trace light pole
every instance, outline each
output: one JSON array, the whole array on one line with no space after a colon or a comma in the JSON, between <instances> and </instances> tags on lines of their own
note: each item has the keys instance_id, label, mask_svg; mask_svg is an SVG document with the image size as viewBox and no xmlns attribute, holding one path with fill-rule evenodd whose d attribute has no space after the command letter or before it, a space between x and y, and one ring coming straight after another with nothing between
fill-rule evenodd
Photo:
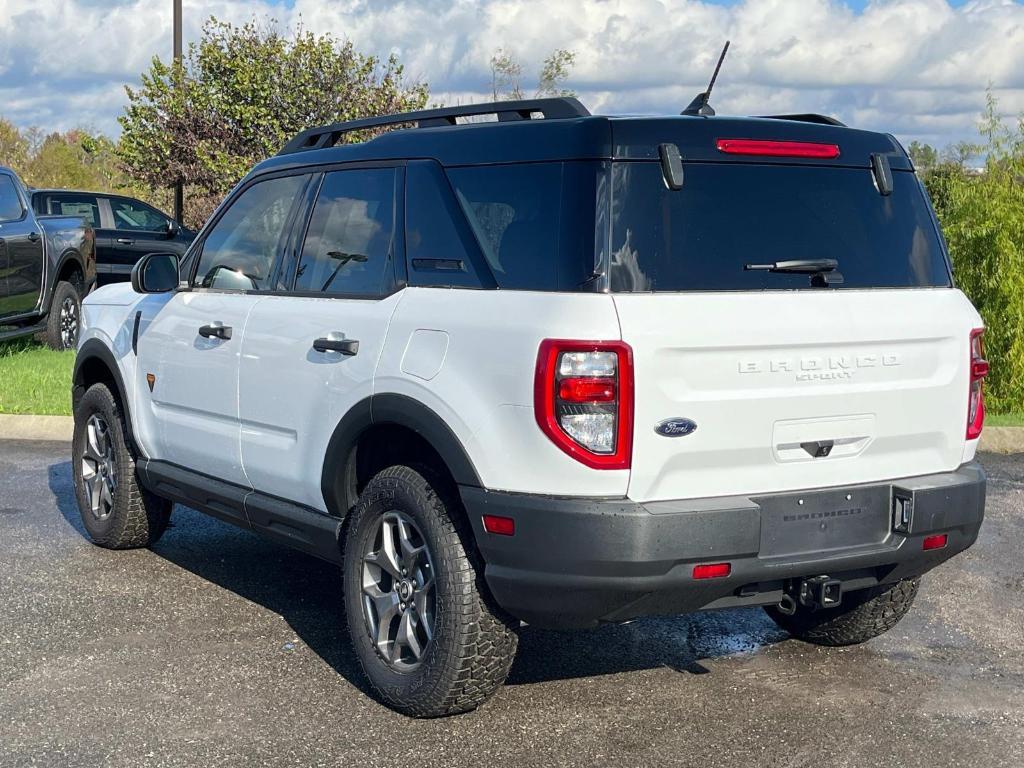
<instances>
[{"instance_id":1,"label":"light pole","mask_svg":"<svg viewBox=\"0 0 1024 768\"><path fill-rule=\"evenodd\" d=\"M181 66L182 58L182 0L173 0L173 54L174 66L176 70ZM176 221L181 222L183 217L183 181L179 178L174 187L174 216Z\"/></svg>"}]
</instances>

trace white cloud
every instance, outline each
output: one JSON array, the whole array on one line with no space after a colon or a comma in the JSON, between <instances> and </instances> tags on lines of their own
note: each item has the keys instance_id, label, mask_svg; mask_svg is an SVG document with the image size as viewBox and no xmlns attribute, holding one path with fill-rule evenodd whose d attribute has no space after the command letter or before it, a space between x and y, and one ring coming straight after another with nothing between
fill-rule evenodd
<instances>
[{"instance_id":1,"label":"white cloud","mask_svg":"<svg viewBox=\"0 0 1024 768\"><path fill-rule=\"evenodd\" d=\"M858 13L837 0L752 0L726 5L696 0L343 0L295 0L293 7L235 0L185 1L186 39L195 39L203 20L211 15L236 21L271 14L286 23L350 38L361 51L399 54L410 76L430 82L435 99L468 101L487 97L490 57L499 45L513 51L526 64L526 86L535 80L537 63L555 48L570 48L579 54L571 83L594 112L676 112L705 86L722 40L734 41L713 100L721 113L754 114L788 111L821 111L862 127L889 130L906 139L918 138L941 144L972 137L987 83L992 82L1006 113L1024 112L1024 4L1007 0L975 0L954 8L944 0L874 0ZM115 132L125 83L134 83L153 55L168 56L170 46L170 2L153 0L98 4L90 0L58 0L44 5L32 0L0 0L0 112L19 121L58 128L84 123Z\"/></svg>"}]
</instances>

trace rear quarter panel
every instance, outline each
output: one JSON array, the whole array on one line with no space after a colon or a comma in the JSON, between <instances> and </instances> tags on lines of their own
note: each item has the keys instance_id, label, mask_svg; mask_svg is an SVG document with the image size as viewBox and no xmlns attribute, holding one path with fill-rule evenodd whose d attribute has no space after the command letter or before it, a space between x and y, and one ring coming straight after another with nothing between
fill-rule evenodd
<instances>
[{"instance_id":1,"label":"rear quarter panel","mask_svg":"<svg viewBox=\"0 0 1024 768\"><path fill-rule=\"evenodd\" d=\"M392 320L374 381L374 393L395 393L413 398L437 413L455 433L473 464L484 488L535 494L624 497L630 476L628 470L603 471L590 469L564 453L545 437L536 423L533 406L534 376L539 346L543 339L619 340L619 327L611 296L599 294L564 294L518 291L483 291L436 288L408 288Z\"/></svg>"}]
</instances>

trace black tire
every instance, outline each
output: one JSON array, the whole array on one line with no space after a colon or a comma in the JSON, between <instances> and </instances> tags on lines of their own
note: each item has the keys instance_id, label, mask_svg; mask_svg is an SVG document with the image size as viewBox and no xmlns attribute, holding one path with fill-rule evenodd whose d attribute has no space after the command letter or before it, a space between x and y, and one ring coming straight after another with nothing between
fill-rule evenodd
<instances>
[{"instance_id":1,"label":"black tire","mask_svg":"<svg viewBox=\"0 0 1024 768\"><path fill-rule=\"evenodd\" d=\"M92 541L99 546L112 549L124 549L144 547L154 544L166 529L173 504L144 490L137 481L134 458L120 404L106 385L97 382L87 390L75 410L72 449L72 467L75 493L84 526ZM93 443L109 447L109 460L105 462L100 481L101 486L106 476L113 476L112 490L108 490L109 508L101 490L99 512L94 510L96 474L87 475L98 462L89 457L100 452L90 445L90 427L95 435L104 433L106 438L93 437ZM95 429L102 423L104 430Z\"/></svg>"},{"instance_id":2,"label":"black tire","mask_svg":"<svg viewBox=\"0 0 1024 768\"><path fill-rule=\"evenodd\" d=\"M401 713L416 717L439 717L473 710L486 701L505 681L513 660L518 640L513 622L491 603L482 580L482 567L473 545L473 535L454 511L458 501L444 492L444 484L427 469L393 465L377 474L365 488L351 514L345 541L344 598L350 638L366 676L382 702ZM433 568L433 635L423 648L417 668L400 672L377 650L363 597L364 556L376 546L386 514L393 518L397 514L412 522L427 549Z\"/></svg>"},{"instance_id":3,"label":"black tire","mask_svg":"<svg viewBox=\"0 0 1024 768\"><path fill-rule=\"evenodd\" d=\"M81 297L79 291L73 283L65 281L59 281L55 287L51 300L50 309L47 319L47 328L45 334L45 343L50 347L57 350L75 349L77 345L81 314Z\"/></svg>"},{"instance_id":4,"label":"black tire","mask_svg":"<svg viewBox=\"0 0 1024 768\"><path fill-rule=\"evenodd\" d=\"M842 604L836 608L816 611L800 606L794 615L787 615L774 606L766 607L767 614L780 626L796 638L813 644L827 646L845 646L863 643L892 629L906 614L912 606L920 584L920 578L901 580L894 584L881 586L844 594Z\"/></svg>"}]
</instances>

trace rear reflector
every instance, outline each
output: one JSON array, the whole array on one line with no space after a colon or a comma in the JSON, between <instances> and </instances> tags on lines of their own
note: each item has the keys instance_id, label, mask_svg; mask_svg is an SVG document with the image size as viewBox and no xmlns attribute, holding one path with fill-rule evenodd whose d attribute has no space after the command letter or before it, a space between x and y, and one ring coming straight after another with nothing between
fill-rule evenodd
<instances>
[{"instance_id":1,"label":"rear reflector","mask_svg":"<svg viewBox=\"0 0 1024 768\"><path fill-rule=\"evenodd\" d=\"M616 400L616 383L614 379L606 378L568 378L559 380L559 398L568 402L578 403L599 402L610 402Z\"/></svg>"},{"instance_id":2,"label":"rear reflector","mask_svg":"<svg viewBox=\"0 0 1024 768\"><path fill-rule=\"evenodd\" d=\"M833 159L839 157L840 149L838 145L821 143L767 140L737 139L718 139L716 143L717 149L723 153L740 155L784 157L798 157L822 159Z\"/></svg>"},{"instance_id":3,"label":"rear reflector","mask_svg":"<svg viewBox=\"0 0 1024 768\"><path fill-rule=\"evenodd\" d=\"M515 523L514 519L508 517L492 515L484 515L482 519L485 531L492 534L511 536L515 534Z\"/></svg>"},{"instance_id":4,"label":"rear reflector","mask_svg":"<svg viewBox=\"0 0 1024 768\"><path fill-rule=\"evenodd\" d=\"M925 537L923 541L923 550L932 550L944 548L947 544L948 538L948 534L938 534Z\"/></svg>"},{"instance_id":5,"label":"rear reflector","mask_svg":"<svg viewBox=\"0 0 1024 768\"><path fill-rule=\"evenodd\" d=\"M730 575L731 571L731 563L717 563L715 564L703 564L694 566L693 575L693 579L706 579L726 577Z\"/></svg>"}]
</instances>

